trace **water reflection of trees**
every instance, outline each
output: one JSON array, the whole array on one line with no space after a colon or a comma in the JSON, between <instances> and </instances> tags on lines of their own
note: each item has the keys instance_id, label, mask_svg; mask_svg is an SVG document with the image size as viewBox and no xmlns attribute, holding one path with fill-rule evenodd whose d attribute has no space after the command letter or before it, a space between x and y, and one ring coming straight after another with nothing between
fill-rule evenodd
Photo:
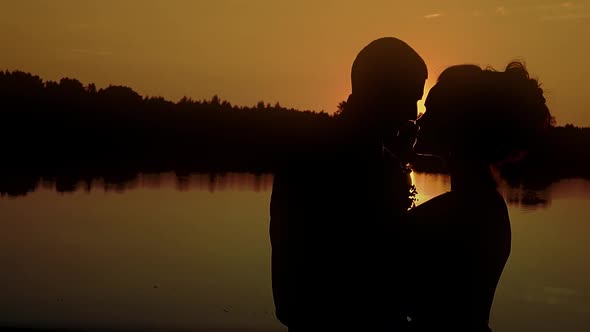
<instances>
[{"instance_id":1,"label":"water reflection of trees","mask_svg":"<svg viewBox=\"0 0 590 332\"><path fill-rule=\"evenodd\" d=\"M522 185L514 186L504 180L499 185L498 189L502 194L509 205L525 209L529 209L544 208L549 206L551 202L551 194L553 190L552 186L541 188L533 188ZM418 205L423 203L429 199L446 192L450 189L450 178L448 174L438 173L412 173L412 179L418 190Z\"/></svg>"},{"instance_id":2,"label":"water reflection of trees","mask_svg":"<svg viewBox=\"0 0 590 332\"><path fill-rule=\"evenodd\" d=\"M551 191L547 188L542 190L529 188L522 186L515 187L507 186L503 186L501 189L503 195L509 205L519 207L525 209L546 208L551 204Z\"/></svg>"},{"instance_id":3,"label":"water reflection of trees","mask_svg":"<svg viewBox=\"0 0 590 332\"><path fill-rule=\"evenodd\" d=\"M206 190L210 192L216 192L228 190L249 191L261 192L270 190L272 186L273 176L269 174L223 173L201 173L185 175L179 175L172 173L162 174L139 174L124 180L120 178L116 180L111 179L99 178L88 180L61 177L52 179L32 177L25 178L21 177L11 178L11 180L1 179L0 196L22 196L40 189L50 190L60 193L83 191L89 192L93 191L116 192L120 193L125 191L139 188L148 189L159 189L172 188L179 191L198 190Z\"/></svg>"},{"instance_id":4,"label":"water reflection of trees","mask_svg":"<svg viewBox=\"0 0 590 332\"><path fill-rule=\"evenodd\" d=\"M202 173L184 174L166 173L132 174L125 176L84 179L76 176L44 177L4 175L0 178L0 196L21 196L42 189L63 193L78 191L100 191L118 193L139 188L148 189L172 189L181 191L198 190L205 190L211 192L221 192L226 190L261 191L269 191L272 187L273 175L269 173L261 174L253 174L225 172L221 173ZM498 187L509 205L525 209L531 209L544 208L550 206L554 187L566 183L566 188L561 188L561 191L569 191L573 185L567 181L563 181L553 185L542 187L512 186L505 181ZM435 174L424 173L413 176L418 192L419 204L450 189L448 174ZM589 187L584 187L582 191L590 193Z\"/></svg>"}]
</instances>

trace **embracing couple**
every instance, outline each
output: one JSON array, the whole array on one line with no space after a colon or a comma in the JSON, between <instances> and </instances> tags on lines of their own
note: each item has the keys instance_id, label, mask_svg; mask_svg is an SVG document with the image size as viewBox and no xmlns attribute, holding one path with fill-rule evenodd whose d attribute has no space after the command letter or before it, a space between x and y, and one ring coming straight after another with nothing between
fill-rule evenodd
<instances>
[{"instance_id":1,"label":"embracing couple","mask_svg":"<svg viewBox=\"0 0 590 332\"><path fill-rule=\"evenodd\" d=\"M338 117L321 133L312 133L313 141L302 140L297 152L285 157L275 175L271 204L272 283L277 318L292 331L489 331L489 318L495 290L510 252L511 240L510 222L505 202L497 189L497 171L508 163L516 162L538 142L545 129L551 125L551 117L538 82L530 77L523 64L511 62L502 72L471 65L457 65L444 70L426 98L426 112L417 120L417 103L423 96L427 67L421 57L406 43L396 38L381 38L370 43L359 53L352 66L352 92ZM414 188L410 179L410 166L415 155L414 150L443 158L449 167L451 179L451 191L412 208Z\"/></svg>"}]
</instances>

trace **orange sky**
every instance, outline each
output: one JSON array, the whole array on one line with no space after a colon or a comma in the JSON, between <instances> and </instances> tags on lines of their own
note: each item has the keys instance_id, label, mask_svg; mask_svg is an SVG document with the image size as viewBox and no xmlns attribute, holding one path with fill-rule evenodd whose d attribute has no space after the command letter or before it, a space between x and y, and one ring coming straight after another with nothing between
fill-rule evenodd
<instances>
[{"instance_id":1,"label":"orange sky","mask_svg":"<svg viewBox=\"0 0 590 332\"><path fill-rule=\"evenodd\" d=\"M271 0L131 0L123 1L21 0L1 3L0 8L0 68L25 70L53 80L66 76L78 78L84 83L95 82L100 87L110 84L128 85L144 95L161 95L175 101L185 95L198 99L209 98L215 93L237 105L252 105L261 100L301 109L334 111L338 102L346 98L350 90L349 76L351 63L358 51L371 40L384 36L395 36L405 40L419 52L428 64L431 77L427 89L446 66L461 63L473 63L500 69L512 59L524 59L533 75L541 79L550 106L559 124L573 123L590 127L586 78L590 72L586 59L590 59L590 48L587 41L590 30L590 1L516 0L498 1L447 1L425 0L418 3L386 0L355 2L315 0L301 0L294 2Z\"/></svg>"}]
</instances>

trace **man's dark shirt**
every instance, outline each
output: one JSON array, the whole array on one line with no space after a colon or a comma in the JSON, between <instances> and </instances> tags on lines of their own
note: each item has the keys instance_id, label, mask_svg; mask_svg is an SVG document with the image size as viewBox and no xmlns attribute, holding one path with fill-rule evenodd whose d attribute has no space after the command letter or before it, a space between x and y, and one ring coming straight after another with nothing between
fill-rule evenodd
<instances>
[{"instance_id":1,"label":"man's dark shirt","mask_svg":"<svg viewBox=\"0 0 590 332\"><path fill-rule=\"evenodd\" d=\"M332 329L338 326L359 327L379 326L395 320L398 312L396 274L400 272L397 264L399 252L396 229L409 206L408 194L409 190L408 177L394 157L384 152L380 141L347 129L334 119L334 126L313 142L303 140L300 152L286 157L282 166L275 174L270 212L270 231L272 250L272 276L276 315L286 326L292 327L313 325L317 328L324 326Z\"/></svg>"}]
</instances>

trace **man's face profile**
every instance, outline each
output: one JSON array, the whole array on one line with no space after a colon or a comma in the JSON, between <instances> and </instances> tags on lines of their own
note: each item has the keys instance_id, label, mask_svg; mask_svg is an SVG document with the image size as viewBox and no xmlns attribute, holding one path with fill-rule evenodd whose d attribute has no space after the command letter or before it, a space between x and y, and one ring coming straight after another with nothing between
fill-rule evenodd
<instances>
[{"instance_id":1,"label":"man's face profile","mask_svg":"<svg viewBox=\"0 0 590 332\"><path fill-rule=\"evenodd\" d=\"M397 131L400 125L411 120L416 120L418 111L417 103L421 100L424 93L424 89L425 79L420 78L413 80L408 79L405 85L399 84L390 84L388 88L383 90L381 94L374 96L376 114L375 115L376 121L384 131L384 134L388 134L389 131Z\"/></svg>"}]
</instances>

